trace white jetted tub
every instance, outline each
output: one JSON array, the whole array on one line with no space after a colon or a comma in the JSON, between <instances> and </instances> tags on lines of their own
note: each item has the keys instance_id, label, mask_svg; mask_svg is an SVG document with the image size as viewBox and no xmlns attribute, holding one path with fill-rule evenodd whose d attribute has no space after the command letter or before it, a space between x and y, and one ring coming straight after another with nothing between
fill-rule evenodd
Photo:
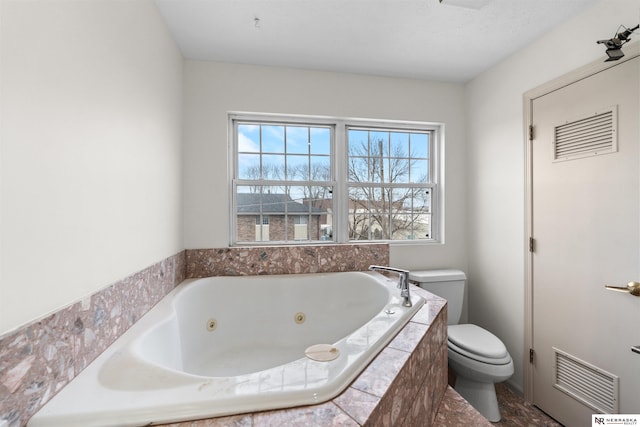
<instances>
[{"instance_id":1,"label":"white jetted tub","mask_svg":"<svg viewBox=\"0 0 640 427\"><path fill-rule=\"evenodd\" d=\"M320 403L340 394L425 302L419 296L411 296L412 307L403 307L396 281L374 272L345 272L320 274L220 277L188 280L180 284L38 412L28 423L29 427L56 427L137 426Z\"/></svg>"}]
</instances>

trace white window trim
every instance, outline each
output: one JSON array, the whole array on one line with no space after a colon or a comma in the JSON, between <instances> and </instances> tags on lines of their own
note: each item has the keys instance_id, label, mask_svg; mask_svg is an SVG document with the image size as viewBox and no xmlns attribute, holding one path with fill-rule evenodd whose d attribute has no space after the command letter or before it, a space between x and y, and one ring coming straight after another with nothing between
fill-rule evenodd
<instances>
[{"instance_id":1,"label":"white window trim","mask_svg":"<svg viewBox=\"0 0 640 427\"><path fill-rule=\"evenodd\" d=\"M312 241L307 244L353 244L386 243L390 245L437 245L444 244L445 192L444 169L445 123L336 117L330 116L314 116L287 114L228 112L228 127L229 152L228 161L228 178L231 200L229 207L230 222L229 237L230 246L262 246L266 242L235 242L236 218L236 187L238 183L235 179L238 152L235 137L235 121L280 122L305 125L320 125L333 127L333 138L331 146L331 184L335 186L338 197L333 198L333 241ZM348 203L343 195L348 193L348 178L347 161L337 161L348 157L348 150L346 136L347 127L360 127L405 130L433 131L430 164L432 177L431 205L432 209L431 224L432 235L430 239L408 240L350 240L348 234ZM294 240L283 242L271 242L272 245L297 245ZM407 184L399 187L411 186Z\"/></svg>"}]
</instances>

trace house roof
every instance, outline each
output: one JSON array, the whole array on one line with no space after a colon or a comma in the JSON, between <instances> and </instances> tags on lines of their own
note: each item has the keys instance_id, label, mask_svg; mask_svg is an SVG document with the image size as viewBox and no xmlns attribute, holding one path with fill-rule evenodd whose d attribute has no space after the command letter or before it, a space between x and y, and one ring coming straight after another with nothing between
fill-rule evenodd
<instances>
[{"instance_id":1,"label":"house roof","mask_svg":"<svg viewBox=\"0 0 640 427\"><path fill-rule=\"evenodd\" d=\"M282 214L308 214L319 215L327 213L324 210L305 204L294 201L288 194L271 194L249 193L239 193L236 195L237 209L238 214ZM260 208L262 202L262 210Z\"/></svg>"}]
</instances>

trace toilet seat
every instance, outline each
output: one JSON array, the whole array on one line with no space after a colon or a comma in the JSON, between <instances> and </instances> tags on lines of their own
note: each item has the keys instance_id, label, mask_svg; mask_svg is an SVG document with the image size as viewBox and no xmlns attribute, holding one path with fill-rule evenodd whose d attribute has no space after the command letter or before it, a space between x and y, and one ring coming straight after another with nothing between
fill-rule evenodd
<instances>
[{"instance_id":1,"label":"toilet seat","mask_svg":"<svg viewBox=\"0 0 640 427\"><path fill-rule=\"evenodd\" d=\"M448 345L449 349L464 356L479 362L495 365L503 365L511 362L511 358L503 342L490 332L476 325L470 324L463 324L461 325L450 325L448 328Z\"/></svg>"}]
</instances>

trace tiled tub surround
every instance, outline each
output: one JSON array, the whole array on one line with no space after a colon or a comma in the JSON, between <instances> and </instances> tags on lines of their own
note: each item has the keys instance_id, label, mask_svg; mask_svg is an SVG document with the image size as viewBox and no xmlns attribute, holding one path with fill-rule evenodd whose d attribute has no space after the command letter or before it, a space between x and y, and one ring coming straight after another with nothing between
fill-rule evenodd
<instances>
[{"instance_id":1,"label":"tiled tub surround","mask_svg":"<svg viewBox=\"0 0 640 427\"><path fill-rule=\"evenodd\" d=\"M371 264L389 264L389 246L384 244L364 244L360 245L330 245L263 248L227 248L184 251L165 259L47 317L0 337L0 420L7 420L10 427L23 427L30 417L56 393L77 375L138 319L185 278L205 277L217 275L266 274L365 270Z\"/></svg>"},{"instance_id":2,"label":"tiled tub surround","mask_svg":"<svg viewBox=\"0 0 640 427\"><path fill-rule=\"evenodd\" d=\"M199 278L187 280L167 296L30 419L28 426L57 427L117 427L146 425L316 404L331 399L343 391L423 306L424 300L415 294L411 296L412 306L403 308L397 278L387 279L379 274L367 272L351 272ZM317 361L304 357L306 347L329 342L336 351L337 360ZM215 328L209 329L211 319L215 319Z\"/></svg>"},{"instance_id":3,"label":"tiled tub surround","mask_svg":"<svg viewBox=\"0 0 640 427\"><path fill-rule=\"evenodd\" d=\"M329 272L365 271L371 264L388 265L389 259L389 246L385 244L359 244L357 245L335 245L231 248L186 250L186 257L187 278L196 278L218 276L280 274L291 274Z\"/></svg>"}]
</instances>

